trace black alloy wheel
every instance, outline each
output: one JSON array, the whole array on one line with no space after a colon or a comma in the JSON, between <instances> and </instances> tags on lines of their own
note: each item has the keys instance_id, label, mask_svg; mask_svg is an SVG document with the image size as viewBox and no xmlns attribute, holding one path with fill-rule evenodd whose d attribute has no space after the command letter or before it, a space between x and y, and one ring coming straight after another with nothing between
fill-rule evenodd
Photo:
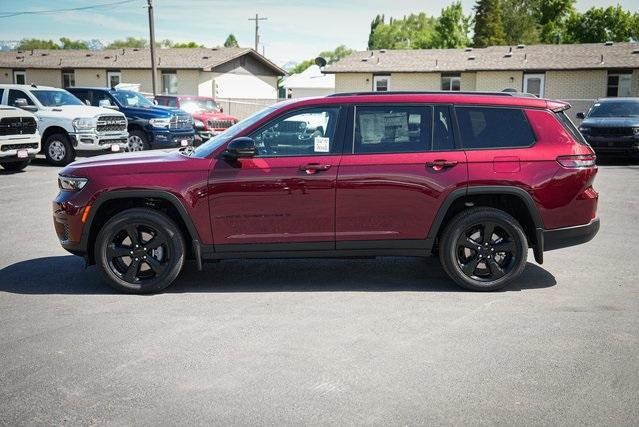
<instances>
[{"instance_id":1,"label":"black alloy wheel","mask_svg":"<svg viewBox=\"0 0 639 427\"><path fill-rule=\"evenodd\" d=\"M510 273L515 265L517 255L516 246L511 235L496 223L489 221L485 221L467 228L459 237L457 241L457 261L460 268L465 275L475 280L486 282L494 281Z\"/></svg>"}]
</instances>

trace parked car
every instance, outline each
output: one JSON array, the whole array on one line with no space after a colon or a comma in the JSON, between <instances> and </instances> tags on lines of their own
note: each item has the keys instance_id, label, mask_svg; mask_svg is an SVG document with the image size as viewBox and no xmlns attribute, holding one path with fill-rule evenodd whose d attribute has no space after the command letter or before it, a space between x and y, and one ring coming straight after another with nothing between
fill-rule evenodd
<instances>
[{"instance_id":1,"label":"parked car","mask_svg":"<svg viewBox=\"0 0 639 427\"><path fill-rule=\"evenodd\" d=\"M237 118L224 114L222 109L212 97L176 95L160 95L155 98L159 105L174 107L179 108L189 113L193 116L196 133L195 136L195 145L198 145L214 136L218 135L233 125L238 122Z\"/></svg>"},{"instance_id":2,"label":"parked car","mask_svg":"<svg viewBox=\"0 0 639 427\"><path fill-rule=\"evenodd\" d=\"M12 171L16 171L23 170L30 162L40 150L40 136L37 126L37 118L32 114L20 109L8 106L2 106L0 109L0 164L5 170Z\"/></svg>"},{"instance_id":3,"label":"parked car","mask_svg":"<svg viewBox=\"0 0 639 427\"><path fill-rule=\"evenodd\" d=\"M517 278L525 268L529 246L540 264L546 251L587 242L597 233L600 224L596 214L598 194L592 186L597 170L594 153L564 114L568 103L508 94L443 93L390 93L341 94L320 98L286 101L263 109L198 147L127 157L109 156L68 166L59 173L60 192L53 203L53 218L62 247L96 265L109 284L123 291L141 293L161 291L175 280L186 259L194 259L200 269L202 262L235 258L417 256L437 255L446 273L463 288L484 291L500 289ZM282 128L296 127L297 139L278 131ZM306 129L311 122L316 129L310 145Z\"/></svg>"},{"instance_id":4,"label":"parked car","mask_svg":"<svg viewBox=\"0 0 639 427\"><path fill-rule=\"evenodd\" d=\"M87 104L109 108L120 111L127 117L129 134L127 151L139 151L151 149L170 148L191 145L194 138L193 119L188 113L179 109L155 105L143 95L135 91L104 88L82 87L69 88L68 90Z\"/></svg>"},{"instance_id":5,"label":"parked car","mask_svg":"<svg viewBox=\"0 0 639 427\"><path fill-rule=\"evenodd\" d=\"M586 114L578 112L577 117L583 120L578 128L586 140L598 154L620 154L639 159L639 98L604 98L596 101Z\"/></svg>"},{"instance_id":6,"label":"parked car","mask_svg":"<svg viewBox=\"0 0 639 427\"><path fill-rule=\"evenodd\" d=\"M78 153L95 153L111 151L113 145L118 150L125 147L128 135L126 119L123 114L109 109L87 106L74 96L65 90L53 87L30 85L0 84L0 96L1 104L18 107L34 113L38 120L38 127L42 140L42 147L48 163L57 166L63 166L73 161Z\"/></svg>"}]
</instances>

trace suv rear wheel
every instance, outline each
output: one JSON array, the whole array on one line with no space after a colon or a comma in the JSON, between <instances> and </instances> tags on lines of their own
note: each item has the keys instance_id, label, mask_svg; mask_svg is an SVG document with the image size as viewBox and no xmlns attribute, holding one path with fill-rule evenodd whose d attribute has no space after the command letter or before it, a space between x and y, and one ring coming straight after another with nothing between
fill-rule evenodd
<instances>
[{"instance_id":1,"label":"suv rear wheel","mask_svg":"<svg viewBox=\"0 0 639 427\"><path fill-rule=\"evenodd\" d=\"M478 291L492 291L502 288L521 274L526 266L528 246L526 237L520 224L511 215L498 209L477 207L463 211L452 219L443 232L439 253L440 261L447 274L458 284L467 289Z\"/></svg>"},{"instance_id":2,"label":"suv rear wheel","mask_svg":"<svg viewBox=\"0 0 639 427\"><path fill-rule=\"evenodd\" d=\"M112 287L125 292L142 294L157 292L169 286L178 275L183 265L185 256L185 244L182 234L174 222L162 213L151 209L137 208L124 211L116 215L105 224L98 234L95 244L95 256L98 267L105 279Z\"/></svg>"},{"instance_id":3,"label":"suv rear wheel","mask_svg":"<svg viewBox=\"0 0 639 427\"><path fill-rule=\"evenodd\" d=\"M60 133L49 135L44 143L44 153L48 163L55 166L64 166L72 162L75 157L75 153L67 135Z\"/></svg>"}]
</instances>

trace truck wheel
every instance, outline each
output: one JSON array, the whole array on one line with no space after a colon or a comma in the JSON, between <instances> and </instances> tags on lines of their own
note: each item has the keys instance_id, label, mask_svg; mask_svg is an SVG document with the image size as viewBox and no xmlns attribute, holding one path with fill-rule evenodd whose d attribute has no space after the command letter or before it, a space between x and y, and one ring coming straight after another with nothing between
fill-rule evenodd
<instances>
[{"instance_id":1,"label":"truck wheel","mask_svg":"<svg viewBox=\"0 0 639 427\"><path fill-rule=\"evenodd\" d=\"M72 162L75 158L75 152L67 135L60 133L49 135L44 144L44 151L47 162L54 166L64 166Z\"/></svg>"},{"instance_id":2,"label":"truck wheel","mask_svg":"<svg viewBox=\"0 0 639 427\"><path fill-rule=\"evenodd\" d=\"M137 151L149 150L150 146L147 138L145 133L139 130L132 130L129 134L126 151L132 152Z\"/></svg>"},{"instance_id":3,"label":"truck wheel","mask_svg":"<svg viewBox=\"0 0 639 427\"><path fill-rule=\"evenodd\" d=\"M473 291L489 291L498 290L517 278L523 271L526 265L528 246L526 237L518 221L507 213L498 209L477 207L462 212L453 218L443 232L439 252L440 262L446 273L460 286Z\"/></svg>"},{"instance_id":4,"label":"truck wheel","mask_svg":"<svg viewBox=\"0 0 639 427\"><path fill-rule=\"evenodd\" d=\"M183 265L185 257L185 243L181 232L174 222L161 212L145 208L135 208L121 212L110 219L101 229L96 239L94 249L95 257L98 268L108 283L115 289L129 293L144 294L158 292L169 286L177 277Z\"/></svg>"},{"instance_id":5,"label":"truck wheel","mask_svg":"<svg viewBox=\"0 0 639 427\"><path fill-rule=\"evenodd\" d=\"M11 162L7 163L3 163L2 166L5 170L10 171L18 171L22 170L28 166L30 162L30 160L24 160L26 161Z\"/></svg>"}]
</instances>

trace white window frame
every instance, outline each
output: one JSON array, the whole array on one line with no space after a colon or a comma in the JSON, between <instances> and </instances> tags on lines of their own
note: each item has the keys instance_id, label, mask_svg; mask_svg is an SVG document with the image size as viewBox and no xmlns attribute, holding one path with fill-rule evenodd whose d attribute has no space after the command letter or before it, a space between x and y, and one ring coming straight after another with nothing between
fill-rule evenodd
<instances>
[{"instance_id":1,"label":"white window frame","mask_svg":"<svg viewBox=\"0 0 639 427\"><path fill-rule=\"evenodd\" d=\"M461 91L461 76L457 75L441 75L440 82L440 84L441 90L446 91ZM448 87L447 89L443 87L444 79L448 79ZM453 83L455 80L458 84L459 89L455 90L453 88Z\"/></svg>"},{"instance_id":2,"label":"white window frame","mask_svg":"<svg viewBox=\"0 0 639 427\"><path fill-rule=\"evenodd\" d=\"M118 84L121 83L122 83L122 78L121 71L107 71L107 79L106 77L107 83L107 87L109 88L113 87L111 85L111 77L113 76L118 78Z\"/></svg>"},{"instance_id":3,"label":"white window frame","mask_svg":"<svg viewBox=\"0 0 639 427\"><path fill-rule=\"evenodd\" d=\"M26 84L26 71L20 71L14 70L13 73L13 83L16 84ZM18 76L22 76L24 80L24 83L19 83L17 82L17 78Z\"/></svg>"},{"instance_id":4,"label":"white window frame","mask_svg":"<svg viewBox=\"0 0 639 427\"><path fill-rule=\"evenodd\" d=\"M544 96L545 90L545 73L532 73L528 74L524 74L523 77L523 92L525 93L529 93L528 88L528 80L531 79L539 78L540 80L540 92L538 96L541 98L545 97Z\"/></svg>"},{"instance_id":5,"label":"white window frame","mask_svg":"<svg viewBox=\"0 0 639 427\"><path fill-rule=\"evenodd\" d=\"M74 87L75 85L75 71L73 70L64 70L61 72L62 88L70 87ZM65 86L65 75L70 75L72 76L71 79L70 79L73 84L68 86Z\"/></svg>"},{"instance_id":6,"label":"white window frame","mask_svg":"<svg viewBox=\"0 0 639 427\"><path fill-rule=\"evenodd\" d=\"M381 81L386 80L386 87L387 87L386 91L390 91L391 89L391 76L389 75L374 75L373 78L373 92L384 92L382 91L377 89L377 83Z\"/></svg>"},{"instance_id":7,"label":"white window frame","mask_svg":"<svg viewBox=\"0 0 639 427\"><path fill-rule=\"evenodd\" d=\"M610 86L608 81L611 76L615 76L618 77L617 92L616 97L625 97L632 96L632 73L614 72L609 72L607 76L606 95L608 97L608 90ZM622 76L627 85L627 92L624 94L621 93L622 87Z\"/></svg>"},{"instance_id":8,"label":"white window frame","mask_svg":"<svg viewBox=\"0 0 639 427\"><path fill-rule=\"evenodd\" d=\"M167 95L175 95L179 92L177 88L179 84L177 75L177 71L163 71L161 74L161 84L162 86L161 93ZM165 76L175 76L175 83L176 87L175 92L170 92L166 86L165 83Z\"/></svg>"}]
</instances>

